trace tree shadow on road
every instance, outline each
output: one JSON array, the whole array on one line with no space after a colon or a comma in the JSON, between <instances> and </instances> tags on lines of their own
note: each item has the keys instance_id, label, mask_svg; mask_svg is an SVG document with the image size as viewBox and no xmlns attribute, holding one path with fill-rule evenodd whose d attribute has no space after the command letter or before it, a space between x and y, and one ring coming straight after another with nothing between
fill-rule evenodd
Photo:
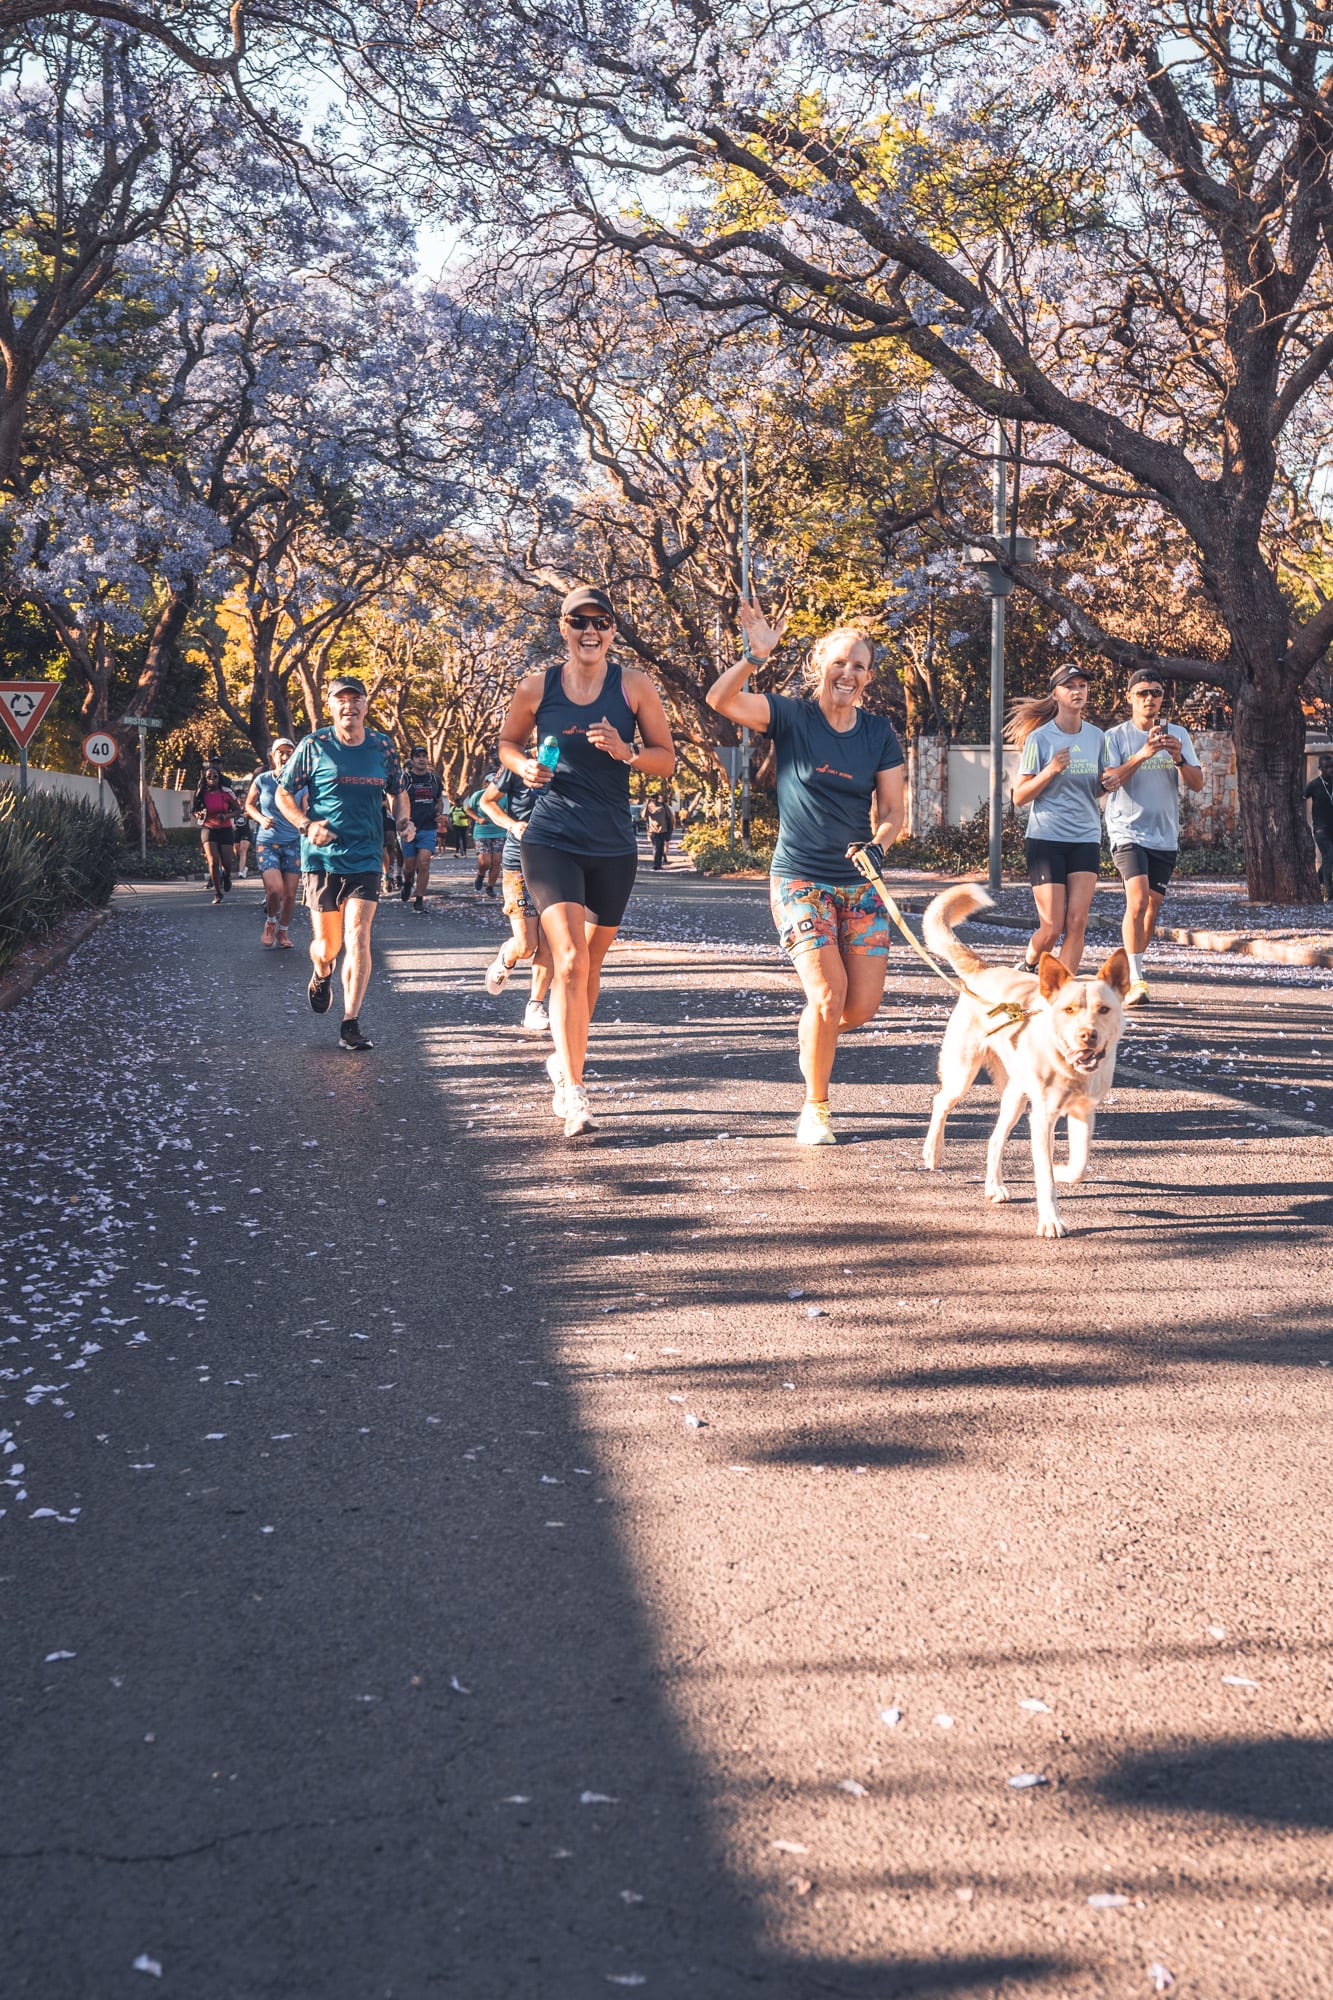
<instances>
[{"instance_id":1,"label":"tree shadow on road","mask_svg":"<svg viewBox=\"0 0 1333 2000\"><path fill-rule=\"evenodd\" d=\"M1179 1743L1130 1751L1120 1756L1094 1788L1101 1797L1117 1807L1148 1810L1156 1816L1191 1813L1307 1830L1333 1829L1333 1740L1270 1737L1201 1742L1182 1750Z\"/></svg>"}]
</instances>

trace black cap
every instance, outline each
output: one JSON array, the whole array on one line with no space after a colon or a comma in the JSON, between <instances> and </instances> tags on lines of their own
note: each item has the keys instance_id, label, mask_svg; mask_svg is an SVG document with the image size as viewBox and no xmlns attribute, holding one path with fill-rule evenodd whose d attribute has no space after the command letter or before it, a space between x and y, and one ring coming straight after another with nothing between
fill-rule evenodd
<instances>
[{"instance_id":1,"label":"black cap","mask_svg":"<svg viewBox=\"0 0 1333 2000\"><path fill-rule=\"evenodd\" d=\"M359 678L349 675L340 675L330 683L327 692L330 697L341 692L349 691L363 695L367 695L367 690L364 684Z\"/></svg>"},{"instance_id":2,"label":"black cap","mask_svg":"<svg viewBox=\"0 0 1333 2000\"><path fill-rule=\"evenodd\" d=\"M562 619L574 611L587 608L598 610L614 618L614 608L606 592L596 587L581 585L570 590L563 599L560 610L560 615Z\"/></svg>"},{"instance_id":3,"label":"black cap","mask_svg":"<svg viewBox=\"0 0 1333 2000\"><path fill-rule=\"evenodd\" d=\"M1051 676L1050 685L1052 690L1076 679L1089 682L1091 677L1088 671L1075 663L1070 663L1057 669Z\"/></svg>"},{"instance_id":4,"label":"black cap","mask_svg":"<svg viewBox=\"0 0 1333 2000\"><path fill-rule=\"evenodd\" d=\"M1137 687L1150 684L1161 685L1164 690L1166 684L1160 672L1152 669L1140 667L1132 672L1127 684L1127 691L1131 692Z\"/></svg>"}]
</instances>

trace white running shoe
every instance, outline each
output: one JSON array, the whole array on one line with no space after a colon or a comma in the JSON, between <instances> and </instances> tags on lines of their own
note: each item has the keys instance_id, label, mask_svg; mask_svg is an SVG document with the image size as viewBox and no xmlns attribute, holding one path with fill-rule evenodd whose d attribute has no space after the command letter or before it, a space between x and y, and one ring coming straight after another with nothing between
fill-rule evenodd
<instances>
[{"instance_id":1,"label":"white running shoe","mask_svg":"<svg viewBox=\"0 0 1333 2000\"><path fill-rule=\"evenodd\" d=\"M564 1114L564 1134L568 1139L596 1130L595 1124L590 1112L586 1090L581 1086L570 1085L563 1090Z\"/></svg>"},{"instance_id":2,"label":"white running shoe","mask_svg":"<svg viewBox=\"0 0 1333 2000\"><path fill-rule=\"evenodd\" d=\"M562 1119L566 1116L565 1101L565 1086L563 1074L558 1054L553 1052L546 1060L545 1067L554 1091L551 1108L554 1116Z\"/></svg>"},{"instance_id":3,"label":"white running shoe","mask_svg":"<svg viewBox=\"0 0 1333 2000\"><path fill-rule=\"evenodd\" d=\"M512 972L512 968L500 952L488 968L484 978L485 989L490 996L497 996L502 992Z\"/></svg>"},{"instance_id":4,"label":"white running shoe","mask_svg":"<svg viewBox=\"0 0 1333 2000\"><path fill-rule=\"evenodd\" d=\"M550 1027L549 1016L546 1006L542 1002L529 1001L526 1005L522 1023L523 1032L534 1034L542 1034L548 1032Z\"/></svg>"},{"instance_id":5,"label":"white running shoe","mask_svg":"<svg viewBox=\"0 0 1333 2000\"><path fill-rule=\"evenodd\" d=\"M803 1145L824 1145L836 1143L828 1102L818 1103L807 1101L803 1107L796 1133L796 1143Z\"/></svg>"}]
</instances>

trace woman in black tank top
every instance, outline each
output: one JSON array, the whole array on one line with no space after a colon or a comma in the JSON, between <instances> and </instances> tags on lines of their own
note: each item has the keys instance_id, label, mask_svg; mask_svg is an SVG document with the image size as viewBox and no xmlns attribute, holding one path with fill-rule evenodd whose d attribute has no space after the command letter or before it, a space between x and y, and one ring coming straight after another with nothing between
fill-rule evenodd
<instances>
[{"instance_id":1,"label":"woman in black tank top","mask_svg":"<svg viewBox=\"0 0 1333 2000\"><path fill-rule=\"evenodd\" d=\"M554 970L549 1007L555 1051L546 1064L554 1086L553 1110L570 1138L593 1129L582 1078L589 1027L598 996L602 963L621 921L637 867L637 844L629 810L629 770L664 779L674 771L674 749L662 702L646 675L610 660L616 622L609 597L601 590L581 586L567 593L559 614L566 655L560 665L524 677L514 695L500 735L500 762L539 793L522 836L523 873L551 952ZM559 762L553 772L533 754L533 736L539 744L551 735L559 743Z\"/></svg>"}]
</instances>

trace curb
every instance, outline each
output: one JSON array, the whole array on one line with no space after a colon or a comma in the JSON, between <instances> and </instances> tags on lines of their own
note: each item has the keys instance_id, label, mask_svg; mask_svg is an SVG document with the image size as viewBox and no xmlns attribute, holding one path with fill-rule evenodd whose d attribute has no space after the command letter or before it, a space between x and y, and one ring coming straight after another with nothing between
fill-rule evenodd
<instances>
[{"instance_id":1,"label":"curb","mask_svg":"<svg viewBox=\"0 0 1333 2000\"><path fill-rule=\"evenodd\" d=\"M110 909L100 909L89 913L59 942L36 951L24 962L0 974L0 1012L8 1011L24 997L48 974L63 965L73 953L111 914Z\"/></svg>"},{"instance_id":2,"label":"curb","mask_svg":"<svg viewBox=\"0 0 1333 2000\"><path fill-rule=\"evenodd\" d=\"M1299 933L1258 934L1239 932L1198 931L1180 928L1172 928L1160 933L1175 942L1216 954L1245 956L1265 962L1329 968L1333 966L1333 936L1315 933L1312 941L1298 942Z\"/></svg>"}]
</instances>

